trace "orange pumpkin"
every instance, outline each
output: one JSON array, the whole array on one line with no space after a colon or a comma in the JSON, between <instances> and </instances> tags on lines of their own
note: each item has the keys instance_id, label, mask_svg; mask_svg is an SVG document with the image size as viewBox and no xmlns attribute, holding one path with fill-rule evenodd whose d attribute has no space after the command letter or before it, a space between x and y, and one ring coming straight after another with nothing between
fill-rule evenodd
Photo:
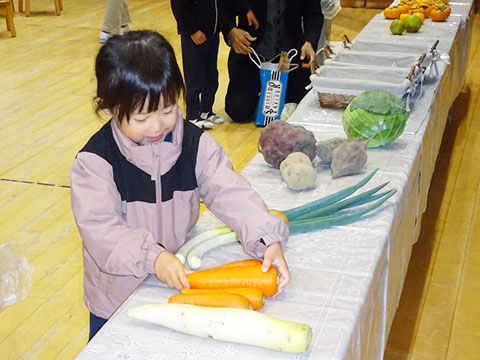
<instances>
[{"instance_id":1,"label":"orange pumpkin","mask_svg":"<svg viewBox=\"0 0 480 360\"><path fill-rule=\"evenodd\" d=\"M432 10L430 14L430 19L431 17L432 21L441 22L446 20L449 16L449 11L446 9L450 7L442 6L437 6L436 8Z\"/></svg>"}]
</instances>

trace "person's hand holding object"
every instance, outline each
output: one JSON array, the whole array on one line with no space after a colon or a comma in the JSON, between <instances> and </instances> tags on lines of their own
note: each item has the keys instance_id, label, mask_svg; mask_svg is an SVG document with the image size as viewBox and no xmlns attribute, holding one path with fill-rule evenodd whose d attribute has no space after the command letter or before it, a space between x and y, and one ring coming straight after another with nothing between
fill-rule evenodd
<instances>
[{"instance_id":1,"label":"person's hand holding object","mask_svg":"<svg viewBox=\"0 0 480 360\"><path fill-rule=\"evenodd\" d=\"M242 54L247 55L251 53L251 51L249 48L252 42L256 40L256 37L252 37L248 32L236 27L233 27L228 34L228 36L231 42L233 50L238 54Z\"/></svg>"}]
</instances>

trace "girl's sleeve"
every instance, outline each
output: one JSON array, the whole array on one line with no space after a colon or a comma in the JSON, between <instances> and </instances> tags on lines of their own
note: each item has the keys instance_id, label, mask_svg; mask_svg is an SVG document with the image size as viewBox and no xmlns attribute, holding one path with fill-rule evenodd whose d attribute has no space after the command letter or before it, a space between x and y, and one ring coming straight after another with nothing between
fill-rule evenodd
<instances>
[{"instance_id":1,"label":"girl's sleeve","mask_svg":"<svg viewBox=\"0 0 480 360\"><path fill-rule=\"evenodd\" d=\"M81 152L76 157L71 172L71 201L73 214L86 251L90 254L102 272L114 275L132 275L138 277L143 277L149 274L153 273L154 263L158 255L165 250L163 246L157 242L153 235L145 229L128 227L122 216L122 203L121 198L113 179L113 171L111 165L101 157L89 152Z\"/></svg>"},{"instance_id":2,"label":"girl's sleeve","mask_svg":"<svg viewBox=\"0 0 480 360\"><path fill-rule=\"evenodd\" d=\"M224 149L208 134L204 133L201 137L198 152L196 169L200 195L207 207L223 222L235 231L246 252L259 259L263 259L263 254L267 246L277 242L284 246L288 238L288 226L281 218L268 212L268 208L260 196L243 176L234 171L233 167Z\"/></svg>"}]
</instances>

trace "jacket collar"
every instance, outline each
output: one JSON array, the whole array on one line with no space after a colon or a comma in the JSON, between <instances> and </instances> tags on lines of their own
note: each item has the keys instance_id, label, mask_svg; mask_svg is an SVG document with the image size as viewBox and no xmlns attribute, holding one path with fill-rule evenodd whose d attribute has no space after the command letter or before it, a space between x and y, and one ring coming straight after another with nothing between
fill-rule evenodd
<instances>
[{"instance_id":1,"label":"jacket collar","mask_svg":"<svg viewBox=\"0 0 480 360\"><path fill-rule=\"evenodd\" d=\"M166 173L176 162L181 153L184 128L183 114L178 106L178 113L177 124L173 131L173 137L172 142L163 141L158 143L147 145L139 145L131 140L121 131L116 122L112 119L110 122L114 139L120 151L125 157L130 162L142 170L151 175L153 180Z\"/></svg>"}]
</instances>

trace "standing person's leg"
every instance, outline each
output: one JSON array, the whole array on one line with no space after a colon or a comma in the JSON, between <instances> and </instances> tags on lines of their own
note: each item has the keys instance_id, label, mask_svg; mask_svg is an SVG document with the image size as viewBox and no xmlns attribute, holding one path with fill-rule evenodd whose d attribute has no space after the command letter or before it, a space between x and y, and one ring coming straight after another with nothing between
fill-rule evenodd
<instances>
[{"instance_id":1,"label":"standing person's leg","mask_svg":"<svg viewBox=\"0 0 480 360\"><path fill-rule=\"evenodd\" d=\"M302 65L299 59L299 54L292 59L292 63L295 63L299 64L299 67L289 73L285 103L299 103L308 92L305 87L310 84L310 78L311 72L309 68L302 68L301 65Z\"/></svg>"},{"instance_id":2,"label":"standing person's leg","mask_svg":"<svg viewBox=\"0 0 480 360\"><path fill-rule=\"evenodd\" d=\"M123 0L122 6L121 17L121 23L120 21L121 28L120 33L122 34L129 31L130 29L129 25L132 21L130 15L129 9L128 0Z\"/></svg>"},{"instance_id":3,"label":"standing person's leg","mask_svg":"<svg viewBox=\"0 0 480 360\"><path fill-rule=\"evenodd\" d=\"M212 111L216 92L218 88L218 64L217 66L219 43L219 35L216 34L208 38L205 44L205 66L203 70L206 74L202 79L201 93L200 118L203 120L207 120L216 123L221 123L224 121L223 117L217 115Z\"/></svg>"},{"instance_id":4,"label":"standing person's leg","mask_svg":"<svg viewBox=\"0 0 480 360\"><path fill-rule=\"evenodd\" d=\"M249 56L236 54L233 50L230 50L228 61L229 82L227 92L225 99L225 110L232 120L238 122L249 122L254 120L255 116L255 111L258 104L260 88L261 87L259 70L257 66L250 60Z\"/></svg>"},{"instance_id":5,"label":"standing person's leg","mask_svg":"<svg viewBox=\"0 0 480 360\"><path fill-rule=\"evenodd\" d=\"M124 0L108 0L103 23L102 28L102 32L112 35L119 34L120 30L122 17L123 5Z\"/></svg>"},{"instance_id":6,"label":"standing person's leg","mask_svg":"<svg viewBox=\"0 0 480 360\"><path fill-rule=\"evenodd\" d=\"M185 93L186 109L186 119L190 121L198 120L200 112L200 100L201 86L203 82L205 62L205 48L204 44L200 45L195 45L189 35L181 34L181 42L183 67L186 89ZM196 124L203 128L203 124ZM213 127L210 123L210 128Z\"/></svg>"}]
</instances>

